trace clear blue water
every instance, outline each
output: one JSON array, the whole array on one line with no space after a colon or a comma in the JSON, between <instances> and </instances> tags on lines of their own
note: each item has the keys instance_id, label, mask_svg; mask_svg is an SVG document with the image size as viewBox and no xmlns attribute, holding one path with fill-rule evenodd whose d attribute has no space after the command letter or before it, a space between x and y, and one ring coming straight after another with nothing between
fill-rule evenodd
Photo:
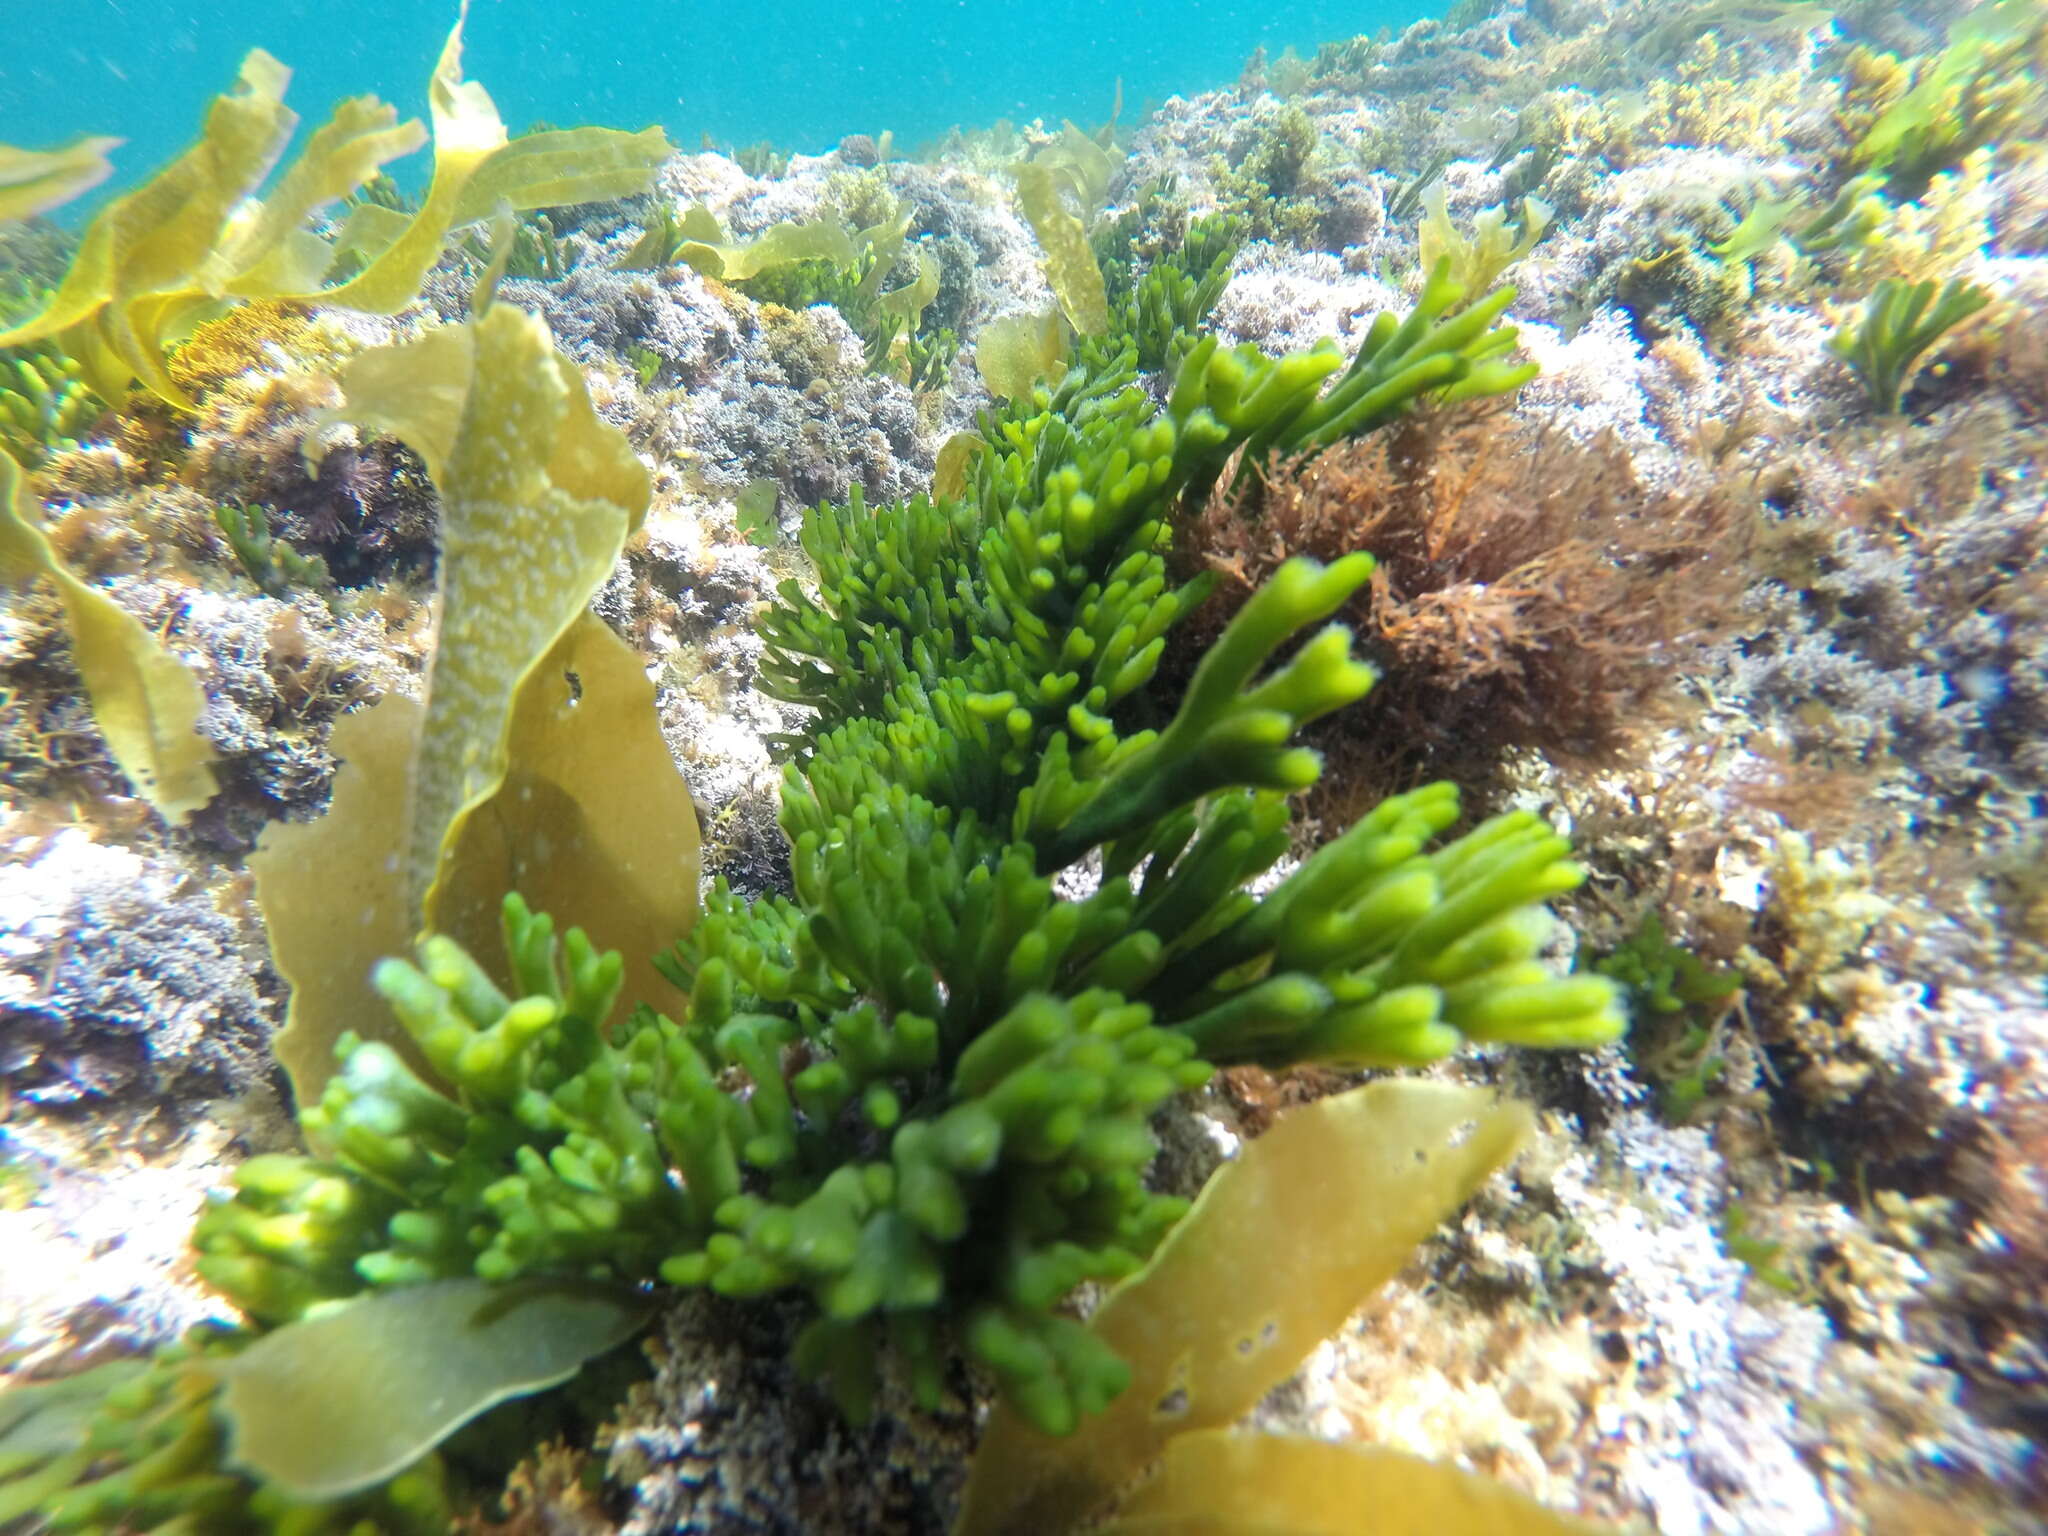
<instances>
[{"instance_id":1,"label":"clear blue water","mask_svg":"<svg viewBox=\"0 0 2048 1536\"><path fill-rule=\"evenodd\" d=\"M1282 5L1230 0L1043 0L1024 6L985 0L879 0L848 6L817 0L747 0L723 7L694 0L474 0L467 32L466 73L489 87L507 124L516 130L537 119L635 128L659 121L682 147L773 140L783 148L822 151L847 133L893 131L905 147L959 125L1068 116L1091 124L1106 118L1120 77L1129 118L1147 100L1209 88L1234 78L1252 48L1312 47L1442 11L1432 0L1308 0ZM0 141L45 148L85 132L123 135L115 185L135 179L191 141L208 99L229 84L244 50L261 45L296 70L289 100L305 119L319 120L338 97L370 90L423 117L426 78L456 6L398 0L0 0Z\"/></svg>"}]
</instances>

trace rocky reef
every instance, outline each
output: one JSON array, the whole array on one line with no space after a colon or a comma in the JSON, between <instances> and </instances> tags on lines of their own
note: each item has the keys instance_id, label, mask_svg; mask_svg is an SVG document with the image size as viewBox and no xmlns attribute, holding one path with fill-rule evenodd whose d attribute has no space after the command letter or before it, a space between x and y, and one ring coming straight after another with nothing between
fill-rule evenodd
<instances>
[{"instance_id":1,"label":"rocky reef","mask_svg":"<svg viewBox=\"0 0 2048 1536\"><path fill-rule=\"evenodd\" d=\"M0 1291L0 1520L27 1530L917 1531L1005 1529L986 1482L1014 1468L1057 1530L1164 1460L1120 1516L1137 1529L1194 1495L1197 1436L1297 1530L1343 1529L1283 1480L1375 1489L1418 1510L1503 1498L1495 1530L2030 1531L2048 1494L2048 880L2048 26L2030 4L1461 0L1444 19L1270 59L1128 122L967 128L915 150L858 135L825 154L673 153L659 135L542 130L471 164L452 148L490 105L443 55L432 188L417 202L373 172L429 136L363 104L248 216L147 293L87 281L93 239L28 212L88 184L99 148L2 169L0 399L14 514L0 547ZM235 1398L299 1330L417 1286L561 1284L604 1316L566 1369L483 1371L475 1421L323 1482L244 1436ZM1112 1405L1154 1363L1117 1330L1163 1273L1189 1306L1258 1254L1370 1276L1269 1314L1307 1332L1267 1381L1140 1444ZM1454 1190L1378 1185L1415 1230L1368 1234L1321 1215L1278 1130L1376 1098L1384 1139L1418 1078L1463 1121L1416 1162L1498 1136ZM1261 1166L1292 1172L1265 1251L1215 1213ZM381 796L404 805L389 891L371 888ZM222 112L267 118L273 81L255 55ZM1340 1473L1284 1460L1304 1439L1354 1453Z\"/></svg>"}]
</instances>

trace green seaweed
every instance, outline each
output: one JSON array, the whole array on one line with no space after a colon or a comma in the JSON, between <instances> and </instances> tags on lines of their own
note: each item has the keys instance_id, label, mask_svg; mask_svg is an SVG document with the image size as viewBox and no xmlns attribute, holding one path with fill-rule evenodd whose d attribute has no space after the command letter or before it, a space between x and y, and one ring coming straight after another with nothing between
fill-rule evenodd
<instances>
[{"instance_id":1,"label":"green seaweed","mask_svg":"<svg viewBox=\"0 0 2048 1536\"><path fill-rule=\"evenodd\" d=\"M103 404L83 382L79 362L54 344L38 343L0 351L0 448L26 467L33 469L55 454L75 449L105 410Z\"/></svg>"},{"instance_id":2,"label":"green seaweed","mask_svg":"<svg viewBox=\"0 0 2048 1536\"><path fill-rule=\"evenodd\" d=\"M801 534L817 582L786 582L763 626L762 687L813 712L805 736L779 743L795 899L742 900L720 882L693 930L695 822L658 733L644 669L584 606L647 503L647 476L536 319L491 303L487 271L472 320L350 361L344 418L402 436L426 461L443 499L443 622L425 707L390 697L335 731L346 765L325 823L281 830L254 863L294 1010L284 1041L310 1154L252 1158L195 1230L200 1273L270 1336L201 1334L50 1429L61 1446L6 1482L82 1523L343 1529L357 1503L294 1505L292 1492L340 1493L399 1464L354 1433L296 1435L287 1464L252 1448L282 1409L232 1407L216 1384L271 1340L287 1358L365 1291L430 1306L433 1282L595 1281L804 1298L796 1360L861 1416L888 1350L928 1404L956 1351L989 1370L1010 1413L1051 1434L1113 1408L1140 1359L1062 1313L1074 1287L1138 1272L1186 1209L1145 1187L1155 1109L1226 1061L1419 1064L1476 1041L1573 1048L1613 1040L1623 1026L1614 982L1550 972L1548 899L1582 879L1565 842L1532 814L1501 815L1456 838L1457 792L1440 784L1388 799L1257 897L1249 891L1289 850L1289 801L1322 771L1300 730L1364 695L1375 679L1331 617L1371 579L1370 557L1289 561L1231 620L1178 699L1148 699L1169 632L1207 591L1169 580L1171 530L1222 478L1381 428L1422 402L1510 392L1534 370L1509 361L1508 290L1473 302L1439 262L1412 313L1375 320L1349 368L1332 344L1278 360L1195 335L1236 232L1216 225L1117 331L1108 310L1061 377L1025 385L948 464L949 496L811 509ZM581 182L560 135L539 134L470 163L446 134L423 209L349 280L371 294L478 197L509 211ZM364 1499L397 1505L396 1530L447 1516L432 1455ZM453 73L454 38L437 77L437 121L480 123L487 100ZM876 230L859 287L879 304L908 226ZM1173 373L1163 404L1136 385L1143 340ZM220 1470L233 1416L264 1481ZM1078 150L1023 180L1084 179L1099 167ZM361 1380L402 1345L357 1333ZM1054 877L1087 860L1101 869L1092 893L1065 894ZM421 1453L452 1419L444 1410L398 1437ZM1083 234L1055 259L1100 275ZM1360 1218L1369 1230L1424 1218L1406 1207ZM319 177L272 204L316 198L339 178ZM1485 1131L1443 1166L1477 1167Z\"/></svg>"},{"instance_id":3,"label":"green seaweed","mask_svg":"<svg viewBox=\"0 0 2048 1536\"><path fill-rule=\"evenodd\" d=\"M566 277L577 265L575 249L555 232L552 222L542 213L527 213L515 221L504 255L502 275L516 279L552 282ZM463 240L462 247L481 267L490 265L494 257L477 234L472 234Z\"/></svg>"},{"instance_id":4,"label":"green seaweed","mask_svg":"<svg viewBox=\"0 0 2048 1536\"><path fill-rule=\"evenodd\" d=\"M1135 343L1138 366L1146 370L1170 372L1178 368L1226 286L1245 231L1244 220L1232 215L1216 215L1191 222L1178 249L1154 262L1133 284L1129 299L1118 308L1119 329Z\"/></svg>"},{"instance_id":5,"label":"green seaweed","mask_svg":"<svg viewBox=\"0 0 2048 1536\"><path fill-rule=\"evenodd\" d=\"M296 587L326 587L330 579L324 558L301 556L293 547L271 536L266 510L260 506L237 506L225 503L214 508L214 519L246 575L267 595L281 597Z\"/></svg>"},{"instance_id":6,"label":"green seaweed","mask_svg":"<svg viewBox=\"0 0 2048 1536\"><path fill-rule=\"evenodd\" d=\"M2045 100L2035 69L2048 60L2048 23L2036 0L1995 0L1959 18L1950 28L1948 47L1916 69L1911 87L1874 120L1854 147L1854 162L1884 174L1894 195L1904 200L1920 196L1934 176L1957 165L1979 147L1996 142L2031 119L2037 123Z\"/></svg>"},{"instance_id":7,"label":"green seaweed","mask_svg":"<svg viewBox=\"0 0 2048 1536\"><path fill-rule=\"evenodd\" d=\"M1759 1237L1750 1230L1750 1213L1740 1201L1731 1200L1725 1210L1721 1227L1721 1238L1730 1255L1742 1263L1749 1275L1782 1294L1804 1301L1812 1299L1813 1285L1780 1263L1785 1248L1782 1242Z\"/></svg>"},{"instance_id":8,"label":"green seaweed","mask_svg":"<svg viewBox=\"0 0 2048 1536\"><path fill-rule=\"evenodd\" d=\"M0 450L26 469L37 469L53 455L73 450L107 408L82 378L81 362L52 339L0 347ZM13 326L46 306L55 291L22 272L13 272L0 285L0 326Z\"/></svg>"},{"instance_id":9,"label":"green seaweed","mask_svg":"<svg viewBox=\"0 0 2048 1536\"><path fill-rule=\"evenodd\" d=\"M796 901L741 902L722 886L664 969L690 996L681 1024L643 1009L603 1041L619 967L572 931L561 970L551 925L507 902L505 992L461 944L427 939L418 968L388 963L376 975L425 1067L415 1071L392 1046L347 1041L306 1131L335 1161L271 1160L250 1167L201 1227L206 1276L255 1315L279 1322L326 1294L448 1276L596 1273L751 1295L796 1288L816 1307L797 1354L859 1413L881 1348L894 1347L929 1391L953 1329L1035 1421L1055 1428L1113 1397L1124 1367L1051 1310L1073 1284L1133 1270L1180 1211L1142 1188L1150 1109L1226 1060L1404 1063L1434 1059L1469 1037L1576 1046L1619 1032L1612 982L1551 976L1536 960L1550 926L1533 904L1579 880L1562 841L1528 816L1506 816L1431 852L1457 813L1448 785L1390 800L1256 903L1239 888L1285 850L1283 794L1314 781L1317 760L1288 740L1301 725L1361 694L1373 678L1331 629L1261 681L1269 658L1358 589L1371 562L1291 563L1232 621L1163 731L1120 735L1111 711L1148 682L1169 627L1197 594L1164 584L1164 508L1207 487L1241 442L1284 452L1378 424L1491 355L1491 301L1444 322L1442 292L1417 319L1375 328L1372 355L1327 397L1333 352L1275 362L1198 343L1164 412L1129 387L1131 356L988 423L961 502L812 511L803 538L820 572L816 597L791 583L765 627L764 687L819 711L785 778L782 821L793 842ZM1094 848L1106 853L1104 887L1083 902L1055 898L1050 874Z\"/></svg>"},{"instance_id":10,"label":"green seaweed","mask_svg":"<svg viewBox=\"0 0 2048 1536\"><path fill-rule=\"evenodd\" d=\"M145 1360L117 1360L64 1380L8 1388L0 1399L0 1523L32 1518L36 1530L57 1533L239 1531L282 1536L447 1536L455 1516L445 1467L431 1452L365 1495L313 1505L273 1487L260 1487L226 1470L228 1425L215 1410L220 1390L216 1368L252 1341L248 1332L203 1326Z\"/></svg>"},{"instance_id":11,"label":"green seaweed","mask_svg":"<svg viewBox=\"0 0 2048 1536\"><path fill-rule=\"evenodd\" d=\"M948 381L953 363L959 352L959 338L950 328L942 327L928 335L911 335L904 343L902 361L904 381L917 394L943 389Z\"/></svg>"},{"instance_id":12,"label":"green seaweed","mask_svg":"<svg viewBox=\"0 0 2048 1536\"><path fill-rule=\"evenodd\" d=\"M1711 1100L1726 1071L1726 1059L1720 1047L1722 1019L1740 996L1742 979L1738 972L1708 967L1692 952L1669 937L1660 916L1648 913L1636 933L1604 956L1581 953L1575 968L1610 977L1625 987L1638 1026L1631 1039L1631 1051L1642 1075L1659 1086L1663 1116L1673 1124L1689 1124Z\"/></svg>"},{"instance_id":13,"label":"green seaweed","mask_svg":"<svg viewBox=\"0 0 2048 1536\"><path fill-rule=\"evenodd\" d=\"M1949 331L1987 306L1992 298L1987 290L1958 279L1939 286L1931 279L1915 284L1889 278L1878 285L1856 321L1845 325L1828 339L1828 349L1855 373L1873 409L1886 416L1900 411L1903 393L1921 358Z\"/></svg>"},{"instance_id":14,"label":"green seaweed","mask_svg":"<svg viewBox=\"0 0 2048 1536\"><path fill-rule=\"evenodd\" d=\"M1632 937L1605 955L1591 960L1587 968L1613 978L1627 988L1636 1007L1660 1014L1675 1014L1693 1006L1722 1004L1741 990L1741 976L1735 971L1710 968L1682 945L1671 940L1659 915L1650 913Z\"/></svg>"}]
</instances>

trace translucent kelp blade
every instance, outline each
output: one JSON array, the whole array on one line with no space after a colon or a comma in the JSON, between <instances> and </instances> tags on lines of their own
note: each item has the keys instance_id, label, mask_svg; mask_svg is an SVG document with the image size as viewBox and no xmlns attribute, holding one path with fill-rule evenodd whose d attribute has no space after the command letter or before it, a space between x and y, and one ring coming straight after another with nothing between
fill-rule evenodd
<instances>
[{"instance_id":1,"label":"translucent kelp blade","mask_svg":"<svg viewBox=\"0 0 2048 1536\"><path fill-rule=\"evenodd\" d=\"M358 358L344 371L345 417L394 432L426 456L442 500L442 617L417 770L414 824L406 859L412 889L424 899L457 819L494 793L506 770L506 729L514 691L574 619L611 569L630 526L643 515L649 492L646 474L619 433L596 420L578 372L556 354L545 325L534 316L498 304L457 334Z\"/></svg>"},{"instance_id":2,"label":"translucent kelp blade","mask_svg":"<svg viewBox=\"0 0 2048 1536\"><path fill-rule=\"evenodd\" d=\"M1413 1080L1388 1080L1294 1110L1216 1174L1143 1271L1112 1293L1089 1327L1132 1367L1132 1383L1103 1412L1064 1440L1042 1435L1001 1404L994 1411L971 1470L958 1531L963 1536L1066 1530L1130 1486L1176 1434L1231 1425L1280 1382L1369 1295L1408 1262L1414 1248L1513 1155L1532 1122L1529 1110L1481 1090Z\"/></svg>"},{"instance_id":3,"label":"translucent kelp blade","mask_svg":"<svg viewBox=\"0 0 2048 1536\"><path fill-rule=\"evenodd\" d=\"M0 221L26 219L66 203L103 182L113 172L108 152L126 141L116 137L86 137L55 151L32 151L0 143Z\"/></svg>"},{"instance_id":4,"label":"translucent kelp blade","mask_svg":"<svg viewBox=\"0 0 2048 1536\"><path fill-rule=\"evenodd\" d=\"M340 763L327 812L313 823L272 823L249 861L269 937L273 964L291 989L285 1023L272 1039L272 1053L291 1081L300 1110L316 1104L335 1069L334 1046L345 1032L388 1045L429 1081L437 1080L417 1044L376 994L369 979L377 962L409 951L417 930L399 851L405 846L411 817L412 774L424 712L418 701L394 694L335 722L329 748Z\"/></svg>"},{"instance_id":5,"label":"translucent kelp blade","mask_svg":"<svg viewBox=\"0 0 2048 1536\"><path fill-rule=\"evenodd\" d=\"M653 174L673 151L662 129L656 126L636 133L596 128L550 131L520 137L492 155L465 185L450 225L458 228L488 219L501 200L517 212L635 196L649 191Z\"/></svg>"},{"instance_id":6,"label":"translucent kelp blade","mask_svg":"<svg viewBox=\"0 0 2048 1536\"><path fill-rule=\"evenodd\" d=\"M567 914L603 948L619 951L626 961L622 998L674 1009L683 1003L651 961L687 933L696 915L700 835L693 802L660 730L654 689L639 653L586 611L523 681L514 702L508 740L508 769L498 792L463 820L445 859L437 900L436 930L459 940L473 955L495 955L500 947L504 893L517 890L534 910Z\"/></svg>"},{"instance_id":7,"label":"translucent kelp blade","mask_svg":"<svg viewBox=\"0 0 2048 1536\"><path fill-rule=\"evenodd\" d=\"M451 227L488 215L501 201L517 209L612 198L645 191L670 149L659 128L635 134L591 127L510 141L488 92L460 77L462 17L457 17L430 82L436 165L425 203L402 228L351 229L349 244L371 259L361 272L330 290L319 286L340 252L304 229L306 216L361 184L383 163L424 143L424 131L372 96L345 99L265 202L251 200L298 123L281 99L291 72L261 49L246 56L237 89L214 99L199 142L141 187L109 204L89 225L67 274L46 309L0 337L0 347L62 334L94 392L114 402L133 378L167 402L189 409L194 404L168 374L164 351L200 311L226 297L312 300L373 313L394 313L414 300ZM0 156L0 200L9 192L8 161Z\"/></svg>"},{"instance_id":8,"label":"translucent kelp blade","mask_svg":"<svg viewBox=\"0 0 2048 1536\"><path fill-rule=\"evenodd\" d=\"M465 1278L375 1292L278 1329L214 1368L224 1384L219 1407L230 1425L233 1460L300 1499L334 1499L375 1486L426 1454L457 1428L496 1404L562 1383L590 1359L623 1343L646 1322L650 1310L642 1296L618 1288L571 1281L536 1281L500 1287Z\"/></svg>"},{"instance_id":9,"label":"translucent kelp blade","mask_svg":"<svg viewBox=\"0 0 2048 1536\"><path fill-rule=\"evenodd\" d=\"M333 1046L346 1029L385 1040L431 1077L368 987L370 963L408 950L422 927L455 935L478 954L496 955L499 903L514 887L579 921L599 944L628 955L633 996L661 995L649 958L687 932L696 914L697 828L691 802L656 727L651 690L636 659L584 611L649 502L649 479L622 435L596 418L578 370L557 353L542 321L499 303L471 322L356 356L343 372L341 418L398 435L425 458L442 500L441 622L424 715L385 703L390 719L337 734L336 810L311 827L274 829L254 863L280 966L295 987L287 1026L275 1045L302 1105L314 1103L334 1069ZM322 922L323 907L348 913L349 923Z\"/></svg>"},{"instance_id":10,"label":"translucent kelp blade","mask_svg":"<svg viewBox=\"0 0 2048 1536\"><path fill-rule=\"evenodd\" d=\"M1021 314L1002 317L985 324L977 336L974 352L975 365L990 393L1004 400L1019 400L1040 382L1058 378L1065 369L1068 332L1058 307L1039 315Z\"/></svg>"},{"instance_id":11,"label":"translucent kelp blade","mask_svg":"<svg viewBox=\"0 0 2048 1536\"><path fill-rule=\"evenodd\" d=\"M212 748L197 730L206 700L198 679L160 644L144 624L67 567L40 527L39 509L18 464L0 452L0 580L16 584L41 576L54 582L64 609L74 659L98 725L115 761L134 788L172 824L181 824L215 795Z\"/></svg>"},{"instance_id":12,"label":"translucent kelp blade","mask_svg":"<svg viewBox=\"0 0 2048 1536\"><path fill-rule=\"evenodd\" d=\"M1019 202L1045 253L1044 272L1069 323L1083 336L1103 335L1110 327L1105 284L1081 219L1065 207L1060 196L1061 179L1052 166L1038 160L1013 166L1018 188Z\"/></svg>"},{"instance_id":13,"label":"translucent kelp blade","mask_svg":"<svg viewBox=\"0 0 2048 1536\"><path fill-rule=\"evenodd\" d=\"M510 142L494 102L481 84L461 78L462 32L467 13L466 1L445 43L429 85L435 167L424 202L405 229L383 247L364 270L339 286L313 294L290 295L374 313L394 313L412 301L451 229L489 217L502 201L517 210L615 198L645 192L671 149L658 127L637 134L597 128L550 132Z\"/></svg>"},{"instance_id":14,"label":"translucent kelp blade","mask_svg":"<svg viewBox=\"0 0 2048 1536\"><path fill-rule=\"evenodd\" d=\"M739 243L729 240L715 216L702 206L692 205L677 226L678 233L686 237L676 248L675 259L707 276L728 282L741 282L759 276L762 272L803 260L820 260L840 269L854 267L860 256L854 237L837 219L827 218L774 224L751 242Z\"/></svg>"},{"instance_id":15,"label":"translucent kelp blade","mask_svg":"<svg viewBox=\"0 0 2048 1536\"><path fill-rule=\"evenodd\" d=\"M1168 1444L1160 1471L1125 1504L1118 1517L1099 1529L1099 1536L1346 1536L1368 1527L1374 1536L1597 1536L1610 1529L1551 1510L1476 1474L1383 1448L1289 1436L1210 1430L1180 1435Z\"/></svg>"},{"instance_id":16,"label":"translucent kelp blade","mask_svg":"<svg viewBox=\"0 0 2048 1536\"><path fill-rule=\"evenodd\" d=\"M208 286L222 293L259 295L317 285L326 272L326 262L304 263L292 259L301 235L325 256L329 248L302 228L309 216L363 185L387 162L420 148L427 140L426 128L416 120L398 123L396 109L371 94L343 100L327 123L319 127L250 220L227 233L209 266Z\"/></svg>"},{"instance_id":17,"label":"translucent kelp blade","mask_svg":"<svg viewBox=\"0 0 2048 1536\"><path fill-rule=\"evenodd\" d=\"M261 181L294 128L297 118L282 105L282 91L290 72L262 50L253 50L244 60L236 89L213 99L200 140L143 185L108 204L93 218L59 287L43 311L0 334L0 348L55 335L98 314L118 291L124 297L181 285L212 251L221 225L231 210Z\"/></svg>"},{"instance_id":18,"label":"translucent kelp blade","mask_svg":"<svg viewBox=\"0 0 2048 1536\"><path fill-rule=\"evenodd\" d=\"M85 366L85 381L106 400L118 400L133 377L173 404L191 404L164 367L162 338L154 326L173 309L162 302L164 295L204 291L199 282L230 218L267 175L298 122L281 100L290 71L259 48L244 58L236 90L214 98L199 142L137 189L109 203L91 222L59 287L45 310L0 336L0 348L90 326L98 345L86 352L70 348Z\"/></svg>"}]
</instances>

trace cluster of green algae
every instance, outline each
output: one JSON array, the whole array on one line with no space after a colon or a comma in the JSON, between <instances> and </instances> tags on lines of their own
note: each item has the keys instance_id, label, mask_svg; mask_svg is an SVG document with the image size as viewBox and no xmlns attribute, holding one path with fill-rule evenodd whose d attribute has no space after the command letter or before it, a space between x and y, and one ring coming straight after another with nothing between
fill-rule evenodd
<instances>
[{"instance_id":1,"label":"cluster of green algae","mask_svg":"<svg viewBox=\"0 0 2048 1536\"><path fill-rule=\"evenodd\" d=\"M619 271L656 270L679 263L735 287L755 301L795 309L832 304L861 339L868 371L902 378L918 391L939 386L958 346L951 328L924 329L924 315L940 292L940 271L929 250L906 242L913 216L910 205L884 193L880 221L851 230L829 213L808 221L777 223L745 244L730 240L714 213L699 203L678 218L663 207L619 263ZM884 288L901 265L914 266L917 275L893 288Z\"/></svg>"},{"instance_id":2,"label":"cluster of green algae","mask_svg":"<svg viewBox=\"0 0 2048 1536\"><path fill-rule=\"evenodd\" d=\"M314 1155L254 1158L199 1223L200 1271L261 1328L282 1328L329 1300L460 1276L664 1282L742 1296L801 1289L815 1306L797 1354L858 1415L889 1348L930 1402L956 1345L989 1370L1025 1421L1061 1433L1118 1396L1128 1364L1058 1307L1079 1282L1130 1276L1185 1208L1145 1188L1153 1110L1227 1061L1405 1065L1438 1059L1469 1039L1580 1047L1620 1033L1616 989L1603 978L1554 978L1537 958L1552 929L1539 903L1578 882L1564 842L1531 815L1504 816L1442 846L1458 802L1447 784L1394 798L1254 898L1289 847L1287 800L1320 772L1297 729L1364 694L1373 680L1334 625L1261 673L1370 578L1370 558L1290 563L1234 620L1163 724L1146 693L1171 628L1206 591L1170 583L1166 563L1176 516L1211 493L1230 464L1307 453L1385 424L1418 400L1502 393L1520 384L1503 290L1472 306L1440 269L1406 322L1382 316L1347 372L1333 345L1277 361L1196 334L1223 262L1203 238L1187 263L1157 263L1063 378L985 418L957 496L812 511L803 531L818 586L787 583L766 625L765 687L818 713L785 775L782 821L793 847L795 898L744 902L721 885L665 967L690 996L680 1024L644 1005L606 1035L623 967L507 896L499 974L443 935L376 973L420 1064L385 1042L343 1039L337 1073L302 1118ZM246 1346L247 1332L197 1338L105 1399L77 1451L0 1488L0 1508L38 1507L61 1527L199 1517L282 1528L342 1528L363 1513L399 1529L432 1529L445 1510L435 1462L350 1502L307 1502L219 1471L224 1444L210 1389L182 1360ZM1163 410L1137 383L1139 356L1179 363ZM1085 862L1098 878L1084 897L1057 882Z\"/></svg>"}]
</instances>

